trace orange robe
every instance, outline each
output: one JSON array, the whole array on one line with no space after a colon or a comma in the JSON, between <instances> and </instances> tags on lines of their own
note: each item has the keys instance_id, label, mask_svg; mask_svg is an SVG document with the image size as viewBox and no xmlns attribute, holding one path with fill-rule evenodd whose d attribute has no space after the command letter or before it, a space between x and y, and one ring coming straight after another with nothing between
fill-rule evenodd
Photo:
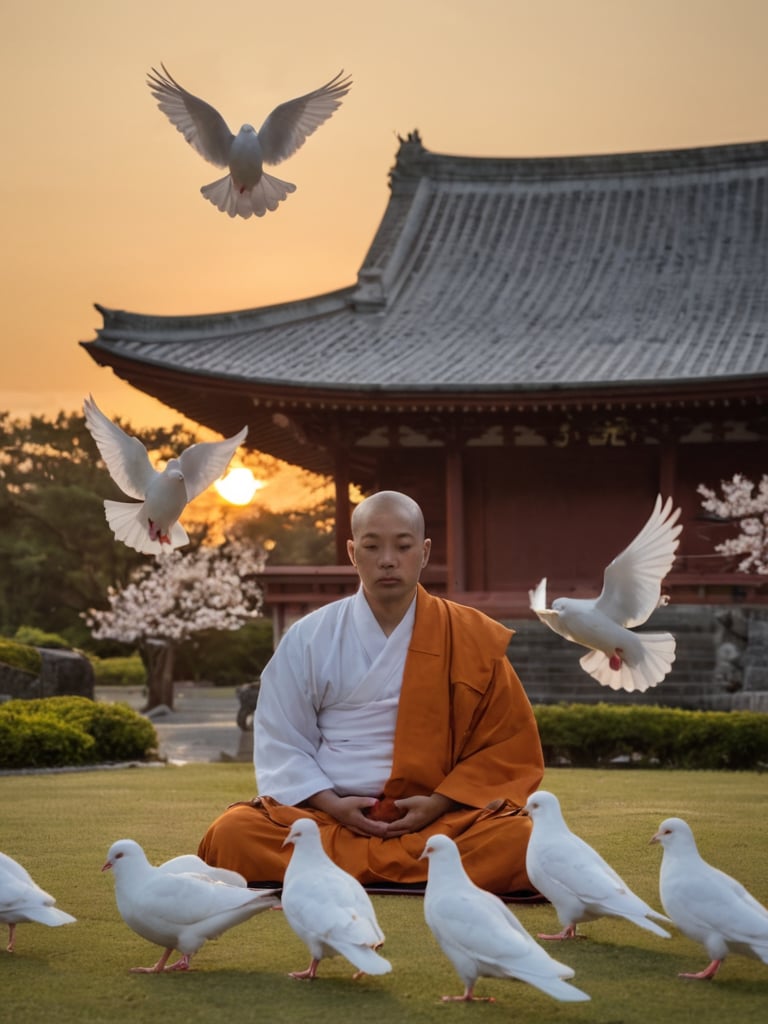
<instances>
[{"instance_id":1,"label":"orange robe","mask_svg":"<svg viewBox=\"0 0 768 1024\"><path fill-rule=\"evenodd\" d=\"M429 834L446 833L457 842L467 872L478 885L501 894L533 889L525 871L525 856L531 821L518 813L543 776L543 758L535 719L525 692L505 653L513 632L476 610L432 596L419 585L415 621L403 676L394 741L392 770L383 794L395 798L438 792L462 806L439 817L420 832L386 839L356 835L327 814L307 807L284 806L268 796L232 806L213 822L200 843L199 854L208 864L236 870L253 883L281 882L292 849L281 845L292 823L300 817L312 817L319 823L325 849L335 862L367 885L425 883L428 861L419 859Z\"/></svg>"}]
</instances>

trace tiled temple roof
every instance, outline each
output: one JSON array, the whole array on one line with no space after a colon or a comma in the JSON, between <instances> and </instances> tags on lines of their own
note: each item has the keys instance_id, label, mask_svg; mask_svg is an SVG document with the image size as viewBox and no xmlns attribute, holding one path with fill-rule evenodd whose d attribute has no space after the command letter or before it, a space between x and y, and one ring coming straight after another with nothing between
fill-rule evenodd
<instances>
[{"instance_id":1,"label":"tiled temple roof","mask_svg":"<svg viewBox=\"0 0 768 1024\"><path fill-rule=\"evenodd\" d=\"M401 144L391 176L391 199L354 285L309 299L237 312L185 317L148 316L100 308L105 321L95 340L83 344L93 357L131 380L130 366L143 367L142 380L151 368L238 385L257 395L260 387L343 394L520 394L539 391L594 392L646 383L662 390L673 384L764 378L768 372L768 143L598 156L510 159L463 157L430 153L415 133Z\"/></svg>"}]
</instances>

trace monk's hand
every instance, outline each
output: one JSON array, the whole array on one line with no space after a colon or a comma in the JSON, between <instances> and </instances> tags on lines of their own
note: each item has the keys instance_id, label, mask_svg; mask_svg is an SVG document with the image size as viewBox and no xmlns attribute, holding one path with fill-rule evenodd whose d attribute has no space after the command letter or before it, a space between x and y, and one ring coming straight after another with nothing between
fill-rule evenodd
<instances>
[{"instance_id":1,"label":"monk's hand","mask_svg":"<svg viewBox=\"0 0 768 1024\"><path fill-rule=\"evenodd\" d=\"M432 823L440 816L457 806L453 801L439 793L428 795L420 795L398 799L394 802L398 808L405 811L404 816L388 824L386 832L387 838L395 837L419 831Z\"/></svg>"},{"instance_id":2,"label":"monk's hand","mask_svg":"<svg viewBox=\"0 0 768 1024\"><path fill-rule=\"evenodd\" d=\"M306 802L312 807L329 815L356 834L367 836L374 836L383 837L387 835L387 823L370 819L364 813L378 802L375 797L359 796L341 796L329 789L316 793Z\"/></svg>"}]
</instances>

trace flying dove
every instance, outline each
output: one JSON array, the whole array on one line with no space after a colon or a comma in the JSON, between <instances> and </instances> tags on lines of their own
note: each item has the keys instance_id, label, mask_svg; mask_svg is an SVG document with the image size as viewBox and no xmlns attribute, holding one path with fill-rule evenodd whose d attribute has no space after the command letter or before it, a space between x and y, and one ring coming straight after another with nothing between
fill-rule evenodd
<instances>
[{"instance_id":1,"label":"flying dove","mask_svg":"<svg viewBox=\"0 0 768 1024\"><path fill-rule=\"evenodd\" d=\"M208 103L188 92L174 80L162 63L162 71L152 68L147 83L161 110L187 141L204 159L218 167L228 167L230 174L201 188L202 195L230 217L263 216L268 210L273 211L297 186L266 173L263 164L276 165L294 154L311 134L335 112L352 84L342 71L320 88L279 105L271 112L258 131L250 124L243 124L237 135L233 134L219 112Z\"/></svg>"},{"instance_id":2,"label":"flying dove","mask_svg":"<svg viewBox=\"0 0 768 1024\"><path fill-rule=\"evenodd\" d=\"M75 922L77 918L55 907L56 900L36 884L25 868L7 854L0 852L0 922L7 924L9 929L9 940L6 948L8 952L14 952L16 924L20 923L37 922L53 927Z\"/></svg>"},{"instance_id":3,"label":"flying dove","mask_svg":"<svg viewBox=\"0 0 768 1024\"><path fill-rule=\"evenodd\" d=\"M112 478L124 493L140 503L104 500L106 518L117 539L141 553L161 553L165 544L172 550L188 543L187 534L178 521L187 504L204 491L223 474L237 448L247 437L247 426L234 436L218 442L204 442L191 445L177 458L170 459L161 473L151 466L146 448L138 439L127 434L98 408L90 395L84 402L85 421Z\"/></svg>"},{"instance_id":4,"label":"flying dove","mask_svg":"<svg viewBox=\"0 0 768 1024\"><path fill-rule=\"evenodd\" d=\"M557 912L563 930L556 934L541 934L538 938L554 940L576 938L576 924L608 916L623 918L661 937L669 938L670 934L649 918L667 922L667 918L655 911L631 890L623 880L593 848L569 829L563 817L558 799L554 794L540 789L529 797L525 809L532 819L533 826L526 854L526 868L528 876L537 890L551 902Z\"/></svg>"},{"instance_id":5,"label":"flying dove","mask_svg":"<svg viewBox=\"0 0 768 1024\"><path fill-rule=\"evenodd\" d=\"M375 951L385 942L370 898L361 884L351 875L336 865L325 852L318 827L314 819L302 818L294 822L283 844L293 844L294 848L284 876L281 903L286 919L294 931L308 946L312 958L308 969L290 973L293 978L310 980L316 977L318 965L323 958L342 955L358 969L354 977L364 974L381 975L391 971L391 964Z\"/></svg>"},{"instance_id":6,"label":"flying dove","mask_svg":"<svg viewBox=\"0 0 768 1024\"><path fill-rule=\"evenodd\" d=\"M110 848L101 871L113 870L117 907L125 923L140 936L163 948L163 954L153 966L132 968L132 973L155 973L189 969L191 957L209 940L217 937L230 928L279 903L278 898L272 890L248 889L243 878L235 885L221 879L221 869L213 869L177 872L171 862L156 868L150 864L142 847L132 839L117 840ZM183 955L171 965L166 963L175 949ZM176 867L197 866L185 856Z\"/></svg>"},{"instance_id":7,"label":"flying dove","mask_svg":"<svg viewBox=\"0 0 768 1024\"><path fill-rule=\"evenodd\" d=\"M499 897L475 885L467 875L455 842L446 835L439 834L428 838L422 856L429 860L428 877L424 899L424 914L428 926L465 985L462 996L442 996L444 1001L473 1001L481 998L474 995L474 987L478 977L516 978L530 984L556 999L569 1002L588 1001L590 996L565 981L574 976L574 971L551 957L526 931L512 912Z\"/></svg>"},{"instance_id":8,"label":"flying dove","mask_svg":"<svg viewBox=\"0 0 768 1024\"><path fill-rule=\"evenodd\" d=\"M680 514L680 508L673 510L671 497L662 505L662 497L658 496L651 516L633 541L605 569L602 593L595 599L557 598L549 610L546 606L546 576L529 595L531 608L541 621L565 639L591 649L580 660L581 667L601 684L615 690L643 692L661 682L669 672L675 657L675 639L669 632L637 633L630 628L645 622L656 608L667 603L667 598L661 596L661 582L672 566L682 526L675 524Z\"/></svg>"},{"instance_id":9,"label":"flying dove","mask_svg":"<svg viewBox=\"0 0 768 1024\"><path fill-rule=\"evenodd\" d=\"M679 974L684 978L711 980L728 954L735 953L758 959L768 965L768 911L735 879L709 864L700 856L692 830L684 820L673 817L662 822L650 843L661 843L663 853L660 874L660 898L666 912L683 934L704 946L712 961L700 972Z\"/></svg>"}]
</instances>

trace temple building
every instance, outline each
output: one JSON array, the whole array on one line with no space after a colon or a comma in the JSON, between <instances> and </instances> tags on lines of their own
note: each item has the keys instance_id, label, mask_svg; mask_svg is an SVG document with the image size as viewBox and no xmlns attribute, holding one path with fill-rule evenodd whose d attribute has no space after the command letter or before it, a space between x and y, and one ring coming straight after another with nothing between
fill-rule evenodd
<instances>
[{"instance_id":1,"label":"temple building","mask_svg":"<svg viewBox=\"0 0 768 1024\"><path fill-rule=\"evenodd\" d=\"M692 675L718 676L718 649L734 641L739 661L722 690L768 689L768 674L756 687L747 681L755 647L741 618L758 628L768 613L768 577L745 574L713 550L735 527L705 516L697 489L740 474L758 481L768 466L768 141L679 150L552 158L479 158L432 153L415 132L401 142L390 177L391 197L354 284L315 297L242 311L196 316L151 316L98 307L104 322L95 339L82 344L98 363L191 419L229 436L247 422L249 446L336 481L337 566L267 571L267 604L276 614L296 614L351 589L355 577L345 566L352 482L365 491L403 489L422 503L433 542L430 588L536 633L549 631L528 611L528 589L547 575L550 597L597 595L604 566L627 545L648 517L658 492L681 505L684 528L677 559L665 585L671 604L703 648ZM576 667L579 650L551 635Z\"/></svg>"}]
</instances>

